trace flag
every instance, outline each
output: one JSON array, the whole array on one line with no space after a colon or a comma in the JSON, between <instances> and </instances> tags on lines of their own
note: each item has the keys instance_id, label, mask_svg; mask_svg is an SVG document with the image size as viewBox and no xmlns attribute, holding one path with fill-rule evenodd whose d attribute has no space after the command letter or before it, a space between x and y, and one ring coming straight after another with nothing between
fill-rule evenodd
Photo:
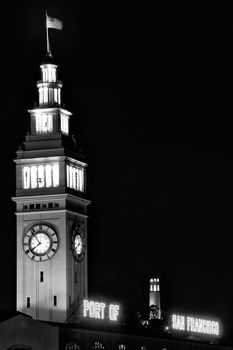
<instances>
[{"instance_id":1,"label":"flag","mask_svg":"<svg viewBox=\"0 0 233 350\"><path fill-rule=\"evenodd\" d=\"M63 22L61 20L48 16L46 18L47 24L47 28L49 28L61 30L63 27Z\"/></svg>"}]
</instances>

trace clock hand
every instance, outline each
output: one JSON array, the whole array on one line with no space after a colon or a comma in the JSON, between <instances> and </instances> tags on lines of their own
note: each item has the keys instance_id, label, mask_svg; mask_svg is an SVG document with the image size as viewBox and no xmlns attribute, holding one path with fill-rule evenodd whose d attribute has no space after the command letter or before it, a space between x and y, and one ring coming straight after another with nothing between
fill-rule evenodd
<instances>
[{"instance_id":1,"label":"clock hand","mask_svg":"<svg viewBox=\"0 0 233 350\"><path fill-rule=\"evenodd\" d=\"M31 232L32 234L35 239L40 243L40 242L32 230Z\"/></svg>"},{"instance_id":2,"label":"clock hand","mask_svg":"<svg viewBox=\"0 0 233 350\"><path fill-rule=\"evenodd\" d=\"M39 242L36 246L32 248L32 251L36 249L34 248L36 248L42 243L38 241Z\"/></svg>"}]
</instances>

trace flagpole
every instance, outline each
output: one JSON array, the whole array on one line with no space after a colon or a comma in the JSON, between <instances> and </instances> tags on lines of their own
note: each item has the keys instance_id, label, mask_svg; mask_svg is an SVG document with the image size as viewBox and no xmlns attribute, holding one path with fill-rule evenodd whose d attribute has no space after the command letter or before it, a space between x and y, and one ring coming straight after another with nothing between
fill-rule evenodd
<instances>
[{"instance_id":1,"label":"flagpole","mask_svg":"<svg viewBox=\"0 0 233 350\"><path fill-rule=\"evenodd\" d=\"M46 15L46 35L47 49L47 54L51 55L51 52L49 40L48 30L47 21L47 11L45 11Z\"/></svg>"}]
</instances>

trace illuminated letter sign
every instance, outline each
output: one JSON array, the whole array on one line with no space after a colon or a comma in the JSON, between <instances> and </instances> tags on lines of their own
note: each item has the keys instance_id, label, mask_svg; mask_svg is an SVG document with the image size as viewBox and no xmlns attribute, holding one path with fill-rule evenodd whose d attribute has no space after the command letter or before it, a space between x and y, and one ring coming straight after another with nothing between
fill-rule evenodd
<instances>
[{"instance_id":1,"label":"illuminated letter sign","mask_svg":"<svg viewBox=\"0 0 233 350\"><path fill-rule=\"evenodd\" d=\"M105 303L94 302L92 301L84 300L84 302L83 313L84 317L88 316L91 318L93 318L104 319L104 315Z\"/></svg>"},{"instance_id":2,"label":"illuminated letter sign","mask_svg":"<svg viewBox=\"0 0 233 350\"><path fill-rule=\"evenodd\" d=\"M219 334L219 322L215 321L207 320L193 317L180 315L173 314L172 317L172 329L191 332L195 332L205 334L214 335L218 336Z\"/></svg>"},{"instance_id":3,"label":"illuminated letter sign","mask_svg":"<svg viewBox=\"0 0 233 350\"><path fill-rule=\"evenodd\" d=\"M109 306L109 319L112 321L117 321L117 319L119 312L119 305L115 305L111 304Z\"/></svg>"},{"instance_id":4,"label":"illuminated letter sign","mask_svg":"<svg viewBox=\"0 0 233 350\"><path fill-rule=\"evenodd\" d=\"M111 304L107 307L108 312L106 312L106 304L101 302L96 302L92 301L84 300L83 305L83 316L86 317L98 319L108 319L111 321L117 321L119 313L119 305L115 305Z\"/></svg>"},{"instance_id":5,"label":"illuminated letter sign","mask_svg":"<svg viewBox=\"0 0 233 350\"><path fill-rule=\"evenodd\" d=\"M181 330L185 330L185 318L184 316L176 315L172 315L172 328L174 329Z\"/></svg>"}]
</instances>

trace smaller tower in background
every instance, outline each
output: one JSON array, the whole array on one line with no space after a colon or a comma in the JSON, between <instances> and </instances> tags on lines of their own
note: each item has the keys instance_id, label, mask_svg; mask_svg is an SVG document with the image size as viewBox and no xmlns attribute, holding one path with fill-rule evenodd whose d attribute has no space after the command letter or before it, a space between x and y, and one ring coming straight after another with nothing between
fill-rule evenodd
<instances>
[{"instance_id":1,"label":"smaller tower in background","mask_svg":"<svg viewBox=\"0 0 233 350\"><path fill-rule=\"evenodd\" d=\"M161 319L161 314L160 295L160 288L159 279L157 278L152 278L150 279L149 294L149 320L157 319Z\"/></svg>"}]
</instances>

